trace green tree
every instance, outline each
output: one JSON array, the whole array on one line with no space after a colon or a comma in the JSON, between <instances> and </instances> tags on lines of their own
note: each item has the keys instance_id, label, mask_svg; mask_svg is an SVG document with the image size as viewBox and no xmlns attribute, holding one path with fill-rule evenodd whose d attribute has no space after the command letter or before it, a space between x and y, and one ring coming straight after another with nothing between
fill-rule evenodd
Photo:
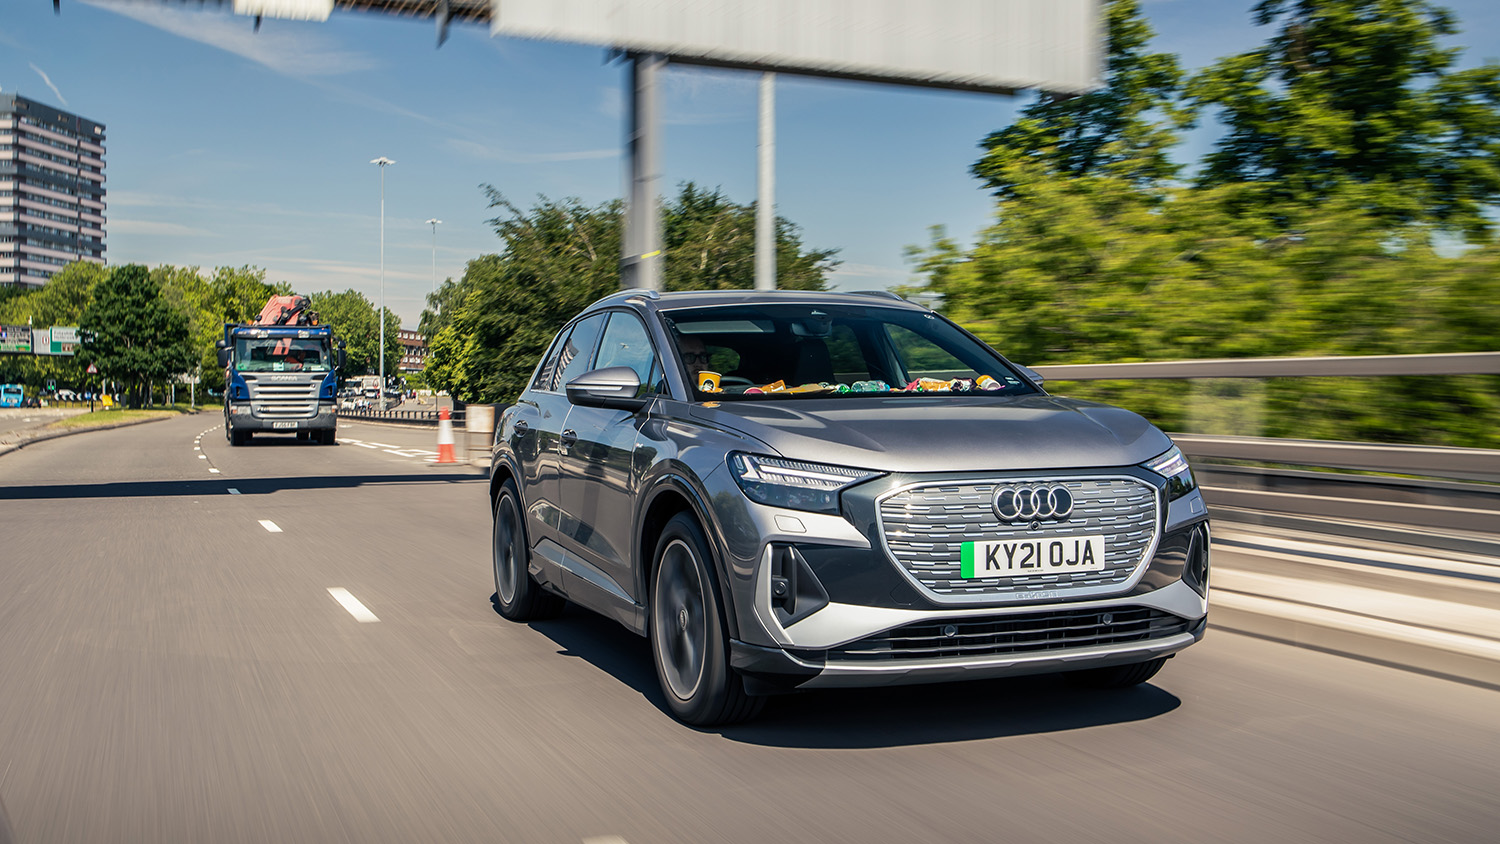
<instances>
[{"instance_id":1,"label":"green tree","mask_svg":"<svg viewBox=\"0 0 1500 844\"><path fill-rule=\"evenodd\" d=\"M129 405L139 408L153 381L161 381L190 370L196 358L189 333L187 317L171 305L145 267L140 265L116 266L95 286L93 300L85 309L80 320L81 342L80 359L95 362L104 376L129 384Z\"/></svg>"},{"instance_id":2,"label":"green tree","mask_svg":"<svg viewBox=\"0 0 1500 844\"><path fill-rule=\"evenodd\" d=\"M688 181L680 186L679 194L663 206L663 239L666 252L663 285L666 290L720 289L753 289L756 206L735 204L719 190L707 191ZM804 249L798 228L785 218L776 218L776 282L778 289L824 290L825 274L835 266L835 250Z\"/></svg>"},{"instance_id":3,"label":"green tree","mask_svg":"<svg viewBox=\"0 0 1500 844\"><path fill-rule=\"evenodd\" d=\"M380 342L379 314L376 308L364 295L352 289L341 292L325 291L309 295L310 308L318 313L321 322L332 327L336 337L346 344L347 362L342 374L347 377L363 374L377 374L379 370ZM396 374L402 353L399 335L400 323L396 313L386 308L385 361L387 375Z\"/></svg>"},{"instance_id":4,"label":"green tree","mask_svg":"<svg viewBox=\"0 0 1500 844\"><path fill-rule=\"evenodd\" d=\"M1174 125L1185 122L1186 116L1175 104L1183 77L1175 55L1147 52L1148 42L1155 36L1135 0L1109 0L1106 7L1108 35L1108 71L1104 88L1074 97L1040 93L1011 126L988 135L980 145L987 150L972 170L1002 200L1015 198L1016 185L1009 179L1015 165L1031 163L1062 178L1111 174L1142 184L1171 179L1178 169L1166 153L1176 140Z\"/></svg>"},{"instance_id":5,"label":"green tree","mask_svg":"<svg viewBox=\"0 0 1500 844\"><path fill-rule=\"evenodd\" d=\"M1227 131L1207 157L1199 179L1201 185L1254 183L1268 202L1312 202L1333 195L1349 180L1379 189L1368 195L1372 210L1387 221L1432 220L1475 238L1490 229L1482 212L1500 198L1500 63L1455 71L1459 49L1442 46L1441 40L1458 32L1453 15L1427 0L1262 0L1252 9L1256 24L1277 29L1261 48L1222 59L1193 78L1186 88L1190 101L1200 109L1214 108Z\"/></svg>"}]
</instances>

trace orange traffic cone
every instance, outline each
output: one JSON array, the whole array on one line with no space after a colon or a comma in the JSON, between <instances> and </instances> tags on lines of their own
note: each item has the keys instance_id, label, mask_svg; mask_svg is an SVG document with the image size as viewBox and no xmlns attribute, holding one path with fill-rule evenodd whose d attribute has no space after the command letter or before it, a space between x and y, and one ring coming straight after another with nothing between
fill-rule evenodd
<instances>
[{"instance_id":1,"label":"orange traffic cone","mask_svg":"<svg viewBox=\"0 0 1500 844\"><path fill-rule=\"evenodd\" d=\"M438 446L438 452L437 463L455 463L454 446L454 438L450 418L450 412L449 408L444 407L439 409Z\"/></svg>"}]
</instances>

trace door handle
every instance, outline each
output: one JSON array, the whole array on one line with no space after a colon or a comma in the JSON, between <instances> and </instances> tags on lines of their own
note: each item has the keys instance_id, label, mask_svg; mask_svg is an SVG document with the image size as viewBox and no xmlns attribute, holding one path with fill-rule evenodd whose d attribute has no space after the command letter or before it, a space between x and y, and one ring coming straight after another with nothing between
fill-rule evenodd
<instances>
[{"instance_id":1,"label":"door handle","mask_svg":"<svg viewBox=\"0 0 1500 844\"><path fill-rule=\"evenodd\" d=\"M577 442L578 436L575 430L571 429L564 429L561 433L560 440L563 448L570 448Z\"/></svg>"}]
</instances>

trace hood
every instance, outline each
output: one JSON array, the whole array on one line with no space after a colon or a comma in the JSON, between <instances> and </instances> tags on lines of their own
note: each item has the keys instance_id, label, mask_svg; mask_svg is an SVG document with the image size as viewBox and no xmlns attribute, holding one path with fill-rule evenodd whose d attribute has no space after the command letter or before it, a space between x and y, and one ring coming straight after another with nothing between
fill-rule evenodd
<instances>
[{"instance_id":1,"label":"hood","mask_svg":"<svg viewBox=\"0 0 1500 844\"><path fill-rule=\"evenodd\" d=\"M783 457L888 472L1019 471L1064 468L1114 467L1141 463L1171 448L1171 440L1137 413L1098 403L1040 395L999 397L914 396L794 400L781 402L723 402L716 407L692 406L691 415L714 426L733 430L767 444Z\"/></svg>"}]
</instances>

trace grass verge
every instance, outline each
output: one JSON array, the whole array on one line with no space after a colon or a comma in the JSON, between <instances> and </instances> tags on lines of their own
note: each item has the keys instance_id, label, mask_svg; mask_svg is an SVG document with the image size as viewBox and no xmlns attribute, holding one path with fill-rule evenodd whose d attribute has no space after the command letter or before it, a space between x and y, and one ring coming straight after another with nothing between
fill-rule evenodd
<instances>
[{"instance_id":1,"label":"grass verge","mask_svg":"<svg viewBox=\"0 0 1500 844\"><path fill-rule=\"evenodd\" d=\"M153 419L172 417L194 412L185 404L171 407L133 410L127 409L98 410L92 413L84 413L62 419L44 426L41 430L45 432L76 430L111 427L124 423Z\"/></svg>"}]
</instances>

